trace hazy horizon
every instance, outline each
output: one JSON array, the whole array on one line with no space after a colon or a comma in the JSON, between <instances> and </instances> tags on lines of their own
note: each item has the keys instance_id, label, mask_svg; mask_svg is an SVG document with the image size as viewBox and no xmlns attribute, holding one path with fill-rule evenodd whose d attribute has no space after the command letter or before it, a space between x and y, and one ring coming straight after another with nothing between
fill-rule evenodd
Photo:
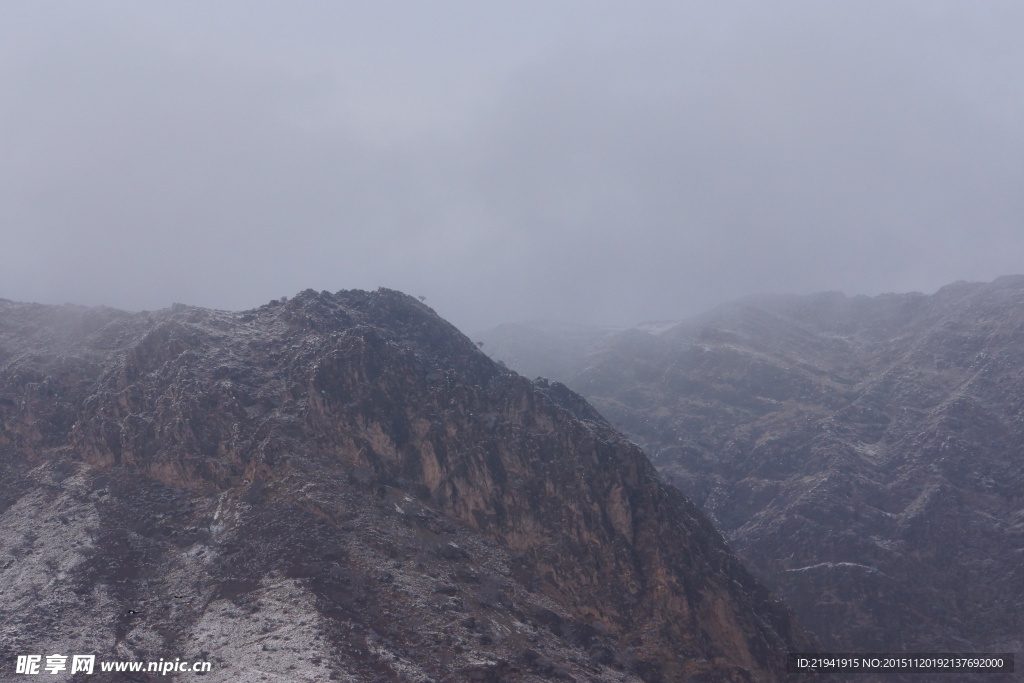
<instances>
[{"instance_id":1,"label":"hazy horizon","mask_svg":"<svg viewBox=\"0 0 1024 683\"><path fill-rule=\"evenodd\" d=\"M985 281L1024 271L1024 43L1024 6L1010 2L745 2L697 3L524 2L499 7L452 1L419 6L393 2L199 3L145 4L121 2L8 4L0 28L0 298L154 310L175 302L238 311L302 291L389 287L415 295L469 333L505 322L540 320L615 326L694 316L724 302L756 294L931 292L958 280Z\"/></svg>"}]
</instances>

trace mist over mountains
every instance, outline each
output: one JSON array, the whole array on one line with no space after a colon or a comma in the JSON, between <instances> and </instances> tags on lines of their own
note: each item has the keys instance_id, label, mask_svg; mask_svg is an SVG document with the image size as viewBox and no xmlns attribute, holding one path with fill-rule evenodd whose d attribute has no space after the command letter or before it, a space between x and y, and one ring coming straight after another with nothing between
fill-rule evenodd
<instances>
[{"instance_id":1,"label":"mist over mountains","mask_svg":"<svg viewBox=\"0 0 1024 683\"><path fill-rule=\"evenodd\" d=\"M268 674L302 680L783 680L786 651L1014 652L1020 649L1024 538L1024 276L987 283L955 283L934 293L853 297L835 294L747 299L680 323L658 322L623 330L554 324L506 325L468 339L417 299L393 291L307 292L238 313L182 306L144 313L0 301L0 601L5 667L20 653L67 650L140 661L175 655L214 662L213 680L256 680ZM565 380L527 380L505 365Z\"/></svg>"},{"instance_id":2,"label":"mist over mountains","mask_svg":"<svg viewBox=\"0 0 1024 683\"><path fill-rule=\"evenodd\" d=\"M1022 278L993 279L1024 264L1024 3L1014 0L685 1L349 2L241 3L9 2L0 31L0 680L17 655L77 650L123 661L181 655L214 663L214 680L575 681L780 681L786 650L1021 651L1024 627Z\"/></svg>"},{"instance_id":3,"label":"mist over mountains","mask_svg":"<svg viewBox=\"0 0 1024 683\"><path fill-rule=\"evenodd\" d=\"M664 329L562 329L554 325L506 325L475 336L492 356L529 375L537 372L566 383L648 453L659 470L706 511L756 575L785 599L830 649L857 651L1021 651L1024 625L1024 399L1024 276L984 283L955 283L934 293L851 297L837 294L746 299Z\"/></svg>"}]
</instances>

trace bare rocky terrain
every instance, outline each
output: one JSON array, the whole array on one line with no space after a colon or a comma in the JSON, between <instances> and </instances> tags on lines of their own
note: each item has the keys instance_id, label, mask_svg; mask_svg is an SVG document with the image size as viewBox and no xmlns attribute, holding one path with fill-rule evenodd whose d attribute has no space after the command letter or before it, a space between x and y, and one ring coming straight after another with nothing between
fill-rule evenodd
<instances>
[{"instance_id":1,"label":"bare rocky terrain","mask_svg":"<svg viewBox=\"0 0 1024 683\"><path fill-rule=\"evenodd\" d=\"M209 659L213 681L772 681L784 679L784 653L810 646L790 612L748 573L698 507L659 477L640 449L617 433L586 401L559 384L528 381L497 364L420 302L394 291L308 292L240 314L181 306L143 313L0 302L0 680L26 680L13 674L17 654L95 654L101 660ZM692 491L731 485L702 470L684 481ZM952 495L942 488L917 504L925 512ZM121 674L103 680L169 680L158 676Z\"/></svg>"},{"instance_id":2,"label":"bare rocky terrain","mask_svg":"<svg viewBox=\"0 0 1024 683\"><path fill-rule=\"evenodd\" d=\"M832 651L1013 652L1024 648L1024 277L1007 277L988 284L956 283L932 295L908 294L850 298L840 294L750 299L656 332L593 330L588 338L578 330L562 349L574 349L569 365L547 355L548 371L587 398L609 420L648 452L657 467L706 511L759 578L783 597ZM491 354L526 374L541 366L529 363L531 348L558 348L552 329L521 326L511 335L508 327L475 336ZM529 344L534 333L544 339L541 347Z\"/></svg>"}]
</instances>

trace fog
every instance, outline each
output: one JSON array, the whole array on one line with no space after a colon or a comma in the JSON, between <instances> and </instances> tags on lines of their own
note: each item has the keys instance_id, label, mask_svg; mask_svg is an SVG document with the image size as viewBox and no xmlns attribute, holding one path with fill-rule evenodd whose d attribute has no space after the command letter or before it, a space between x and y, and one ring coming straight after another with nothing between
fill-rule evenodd
<instances>
[{"instance_id":1,"label":"fog","mask_svg":"<svg viewBox=\"0 0 1024 683\"><path fill-rule=\"evenodd\" d=\"M417 295L458 326L470 331L507 321L542 318L603 325L683 317L737 297L760 293L931 291L954 280L984 280L1024 271L1024 10L1019 2L595 2L386 2L4 3L0 41L0 298L152 310L179 302L226 309L245 309L304 289L395 288Z\"/></svg>"}]
</instances>

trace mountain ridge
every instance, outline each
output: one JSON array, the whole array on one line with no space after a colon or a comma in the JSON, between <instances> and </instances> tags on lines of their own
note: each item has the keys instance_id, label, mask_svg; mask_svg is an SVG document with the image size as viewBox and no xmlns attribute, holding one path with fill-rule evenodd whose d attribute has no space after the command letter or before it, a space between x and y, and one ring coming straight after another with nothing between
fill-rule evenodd
<instances>
[{"instance_id":1,"label":"mountain ridge","mask_svg":"<svg viewBox=\"0 0 1024 683\"><path fill-rule=\"evenodd\" d=\"M657 468L703 508L759 577L784 597L830 649L862 651L1019 651L1024 585L1019 553L1024 544L1021 491L1024 483L1021 381L1024 375L1024 276L1008 276L989 283L954 282L931 295L915 293L850 298L838 293L750 299L721 307L657 335L635 332L597 340L567 373L555 376L588 398L602 414L649 453ZM482 334L488 350L498 355L507 340Z\"/></svg>"}]
</instances>

